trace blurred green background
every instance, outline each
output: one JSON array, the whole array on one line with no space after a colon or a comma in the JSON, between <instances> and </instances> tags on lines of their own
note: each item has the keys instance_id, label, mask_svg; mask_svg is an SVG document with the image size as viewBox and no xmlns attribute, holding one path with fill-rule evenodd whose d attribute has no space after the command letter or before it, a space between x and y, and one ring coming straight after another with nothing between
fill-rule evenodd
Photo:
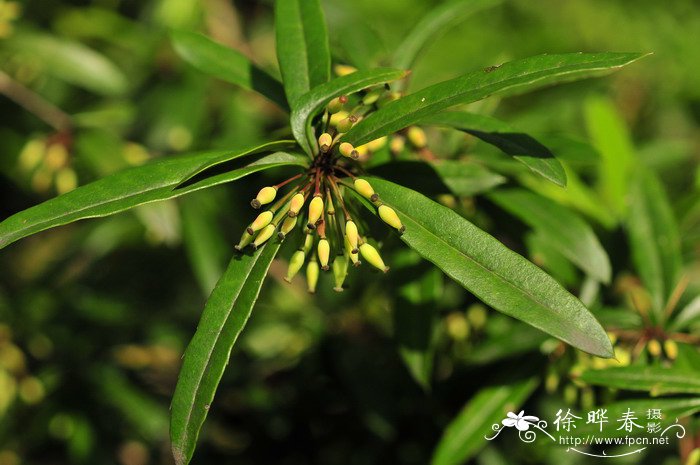
<instances>
[{"instance_id":1,"label":"blurred green background","mask_svg":"<svg viewBox=\"0 0 700 465\"><path fill-rule=\"evenodd\" d=\"M427 464L445 426L485 383L536 375L543 381L529 404L589 405L594 392L568 381L568 370L581 360L570 350L568 363L550 363L555 341L527 326L482 307L475 298L400 245L389 258L393 271L384 278L372 273L350 275L350 290L336 295L327 284L311 299L300 281L290 286L281 281L286 264L275 262L252 318L234 350L192 463L285 464ZM103 219L77 223L28 238L0 252L0 464L171 464L167 439L168 407L184 348L194 332L204 301L231 255L249 211L246 204L271 173L251 176L235 183ZM172 50L167 33L171 28L197 30L239 50L274 72L276 66L271 2L217 0L103 1L36 0L0 2L0 218L123 168L169 154L202 149L239 147L284 134L285 115L260 97L206 77L185 64ZM649 51L655 54L608 78L566 85L504 100L491 99L472 107L548 140L591 141L591 123L601 106L615 110L624 136L614 149L633 152L636 162L649 165L663 181L680 227L688 284L684 302L700 291L700 4L696 1L513 0L477 14L447 31L427 49L412 74L413 90L476 69L540 53L580 51ZM367 66L381 65L414 23L437 3L417 0L323 0L336 61ZM613 262L615 282L601 293L605 304L623 306L639 288L624 235L602 207L561 198L592 220ZM526 245L527 229L481 198L451 199L462 213L523 254L537 258ZM534 447L501 437L474 459L479 463L589 463L558 448ZM403 320L435 322L430 341L412 341L396 336ZM625 463L682 463L676 445L656 448ZM581 273L564 263L554 275L570 289L579 291L584 283ZM569 150L565 159L588 184L592 161Z\"/></svg>"}]
</instances>

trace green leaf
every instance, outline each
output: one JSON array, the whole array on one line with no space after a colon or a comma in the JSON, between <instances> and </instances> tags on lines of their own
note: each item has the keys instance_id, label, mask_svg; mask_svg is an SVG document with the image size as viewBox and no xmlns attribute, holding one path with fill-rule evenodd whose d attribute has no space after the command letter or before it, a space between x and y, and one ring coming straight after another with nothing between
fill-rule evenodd
<instances>
[{"instance_id":1,"label":"green leaf","mask_svg":"<svg viewBox=\"0 0 700 465\"><path fill-rule=\"evenodd\" d=\"M429 116L421 120L419 124L446 126L461 130L497 147L507 154L524 164L534 172L538 174L560 186L566 186L566 174L561 164L548 148L527 134L518 132L511 126L492 117L464 112L445 112Z\"/></svg>"},{"instance_id":2,"label":"green leaf","mask_svg":"<svg viewBox=\"0 0 700 465\"><path fill-rule=\"evenodd\" d=\"M603 424L603 432L606 437L619 437L631 435L624 428L620 428L622 422L618 423L625 413L629 410L637 415L637 423L646 424L641 420L646 419L647 411L653 409L660 409L662 414L662 424L664 428L676 420L697 413L700 409L700 398L678 398L676 399L648 399L638 400L630 399L605 405L608 422ZM568 431L562 430L558 432L552 431L553 435L558 438L564 436L582 437L594 434L601 435L600 425L596 423L587 423L584 415L582 420L576 420L576 427ZM649 435L647 429L634 429L635 437Z\"/></svg>"},{"instance_id":3,"label":"green leaf","mask_svg":"<svg viewBox=\"0 0 700 465\"><path fill-rule=\"evenodd\" d=\"M405 69L411 68L422 50L452 27L477 12L500 4L503 0L458 0L447 2L431 9L421 20L406 36L397 48L393 58L393 65L398 68Z\"/></svg>"},{"instance_id":4,"label":"green leaf","mask_svg":"<svg viewBox=\"0 0 700 465\"><path fill-rule=\"evenodd\" d=\"M626 209L626 197L628 193L628 181L632 174L632 170L637 162L629 133L624 121L610 101L599 98L587 100L585 108L585 121L593 144L600 154L598 187L603 198L618 217L623 217Z\"/></svg>"},{"instance_id":5,"label":"green leaf","mask_svg":"<svg viewBox=\"0 0 700 465\"><path fill-rule=\"evenodd\" d=\"M431 465L459 465L465 462L479 451L486 443L486 437L493 436L492 424L499 424L508 412L515 412L525 401L537 386L537 382L534 378L505 385L487 387L478 392L447 427L435 450L431 461Z\"/></svg>"},{"instance_id":6,"label":"green leaf","mask_svg":"<svg viewBox=\"0 0 700 465\"><path fill-rule=\"evenodd\" d=\"M35 62L41 65L41 71L66 82L100 94L109 96L122 94L128 89L128 80L122 71L111 61L103 55L77 42L38 32L21 30L9 38L3 41L3 46L11 50L15 50L33 58Z\"/></svg>"},{"instance_id":7,"label":"green leaf","mask_svg":"<svg viewBox=\"0 0 700 465\"><path fill-rule=\"evenodd\" d=\"M201 34L185 31L173 31L171 36L175 50L185 61L204 73L250 90L256 91L278 105L285 110L289 109L282 85L278 80L256 66L240 52L218 43Z\"/></svg>"},{"instance_id":8,"label":"green leaf","mask_svg":"<svg viewBox=\"0 0 700 465\"><path fill-rule=\"evenodd\" d=\"M308 160L300 155L281 152L266 154L273 150L292 146L289 141L268 144L252 149L237 152L217 151L167 157L145 165L128 169L86 185L13 215L0 223L0 249L19 239L38 232L85 218L100 217L117 213L142 204L173 198L191 192L238 179L257 171L285 165L304 165ZM258 156L238 160L239 157L254 154ZM189 175L189 181L181 185L181 180ZM218 160L218 164L207 170L210 164Z\"/></svg>"},{"instance_id":9,"label":"green leaf","mask_svg":"<svg viewBox=\"0 0 700 465\"><path fill-rule=\"evenodd\" d=\"M694 323L700 322L700 295L696 297L677 313L672 322L670 328L673 330L681 330L687 328Z\"/></svg>"},{"instance_id":10,"label":"green leaf","mask_svg":"<svg viewBox=\"0 0 700 465\"><path fill-rule=\"evenodd\" d=\"M292 109L296 108L297 99L315 87L328 81L330 77L330 67L331 63L329 45L325 20L319 0L277 0L275 4L275 20L277 55L287 98Z\"/></svg>"},{"instance_id":11,"label":"green leaf","mask_svg":"<svg viewBox=\"0 0 700 465\"><path fill-rule=\"evenodd\" d=\"M661 318L666 302L676 285L680 276L682 264L679 233L670 203L662 185L652 171L641 168L638 172L630 187L628 214L626 224L629 237L633 261L645 287L651 295L654 312L657 318Z\"/></svg>"},{"instance_id":12,"label":"green leaf","mask_svg":"<svg viewBox=\"0 0 700 465\"><path fill-rule=\"evenodd\" d=\"M311 129L311 121L332 99L346 94L350 94L371 86L393 81L401 78L405 75L404 71L388 68L379 68L370 70L361 70L351 74L337 78L329 82L320 85L300 97L297 101L290 118L293 135L299 144L311 155L317 153L318 145Z\"/></svg>"},{"instance_id":13,"label":"green leaf","mask_svg":"<svg viewBox=\"0 0 700 465\"><path fill-rule=\"evenodd\" d=\"M384 202L394 208L406 227L406 232L401 236L402 240L422 256L436 265L449 276L493 308L521 320L589 353L604 357L611 357L613 353L611 344L604 330L584 305L541 269L507 247L490 235L449 209L438 204L414 191L378 178L372 178L371 183Z\"/></svg>"},{"instance_id":14,"label":"green leaf","mask_svg":"<svg viewBox=\"0 0 700 465\"><path fill-rule=\"evenodd\" d=\"M258 296L268 270L280 246L279 241L273 240L251 255L238 254L233 257L226 271L217 284L207 302L196 332L186 350L183 363L171 404L171 438L173 455L177 465L188 464L194 452L198 435L213 400L217 388L229 359L232 348L248 319Z\"/></svg>"},{"instance_id":15,"label":"green leaf","mask_svg":"<svg viewBox=\"0 0 700 465\"><path fill-rule=\"evenodd\" d=\"M526 234L524 240L529 254L530 260L542 268L549 273L563 285L568 288L573 287L579 282L579 277L573 264L556 249L543 234L534 230ZM603 324L604 328L607 325Z\"/></svg>"},{"instance_id":16,"label":"green leaf","mask_svg":"<svg viewBox=\"0 0 700 465\"><path fill-rule=\"evenodd\" d=\"M489 199L533 228L560 253L592 277L603 283L609 283L611 276L611 266L607 254L590 226L580 217L566 208L546 198L522 189L497 190L487 195Z\"/></svg>"},{"instance_id":17,"label":"green leaf","mask_svg":"<svg viewBox=\"0 0 700 465\"><path fill-rule=\"evenodd\" d=\"M618 69L644 56L637 53L573 53L575 54L542 55L506 63L498 67L472 72L451 80L433 85L388 104L355 125L346 135L344 139L356 146L361 145L419 122L422 118L459 104L464 104L480 100L494 94L540 88L550 84L606 74Z\"/></svg>"},{"instance_id":18,"label":"green leaf","mask_svg":"<svg viewBox=\"0 0 700 465\"><path fill-rule=\"evenodd\" d=\"M670 394L687 393L700 394L700 377L697 372L673 368L628 366L624 367L615 367L599 370L588 370L580 375L579 380L590 384L635 391L648 391L652 396Z\"/></svg>"}]
</instances>

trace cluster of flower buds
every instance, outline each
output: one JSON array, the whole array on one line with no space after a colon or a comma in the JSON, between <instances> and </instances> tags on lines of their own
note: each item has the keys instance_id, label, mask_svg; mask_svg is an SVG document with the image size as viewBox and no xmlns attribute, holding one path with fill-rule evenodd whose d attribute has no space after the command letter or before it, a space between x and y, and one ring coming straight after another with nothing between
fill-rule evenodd
<instances>
[{"instance_id":1,"label":"cluster of flower buds","mask_svg":"<svg viewBox=\"0 0 700 465\"><path fill-rule=\"evenodd\" d=\"M356 268L364 262L385 273L389 270L377 249L366 235L367 227L358 214L359 202L344 196L350 190L372 203L380 219L403 235L405 228L395 210L384 202L368 181L360 175L361 168L358 162L369 153L385 147L389 138L385 137L358 148L343 140L343 135L368 113L384 103L399 97L385 86L369 89L356 96L340 96L330 101L318 127L317 152L308 170L276 185L263 187L251 202L253 208L261 211L246 228L235 249L241 250L249 246L256 249L272 238L283 241L297 228L301 230L303 238L290 259L285 280L289 282L306 267L305 275L309 292L315 292L322 271L332 272L335 290L341 292L351 264ZM425 135L417 127L405 135L414 146L425 145ZM404 143L404 136L396 136L392 141L392 151L399 142Z\"/></svg>"}]
</instances>

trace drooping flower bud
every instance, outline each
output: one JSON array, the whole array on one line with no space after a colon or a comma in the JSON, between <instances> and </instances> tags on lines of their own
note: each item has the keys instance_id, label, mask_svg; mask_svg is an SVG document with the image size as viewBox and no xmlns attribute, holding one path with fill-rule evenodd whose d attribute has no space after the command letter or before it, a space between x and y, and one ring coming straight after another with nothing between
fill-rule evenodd
<instances>
[{"instance_id":1,"label":"drooping flower bud","mask_svg":"<svg viewBox=\"0 0 700 465\"><path fill-rule=\"evenodd\" d=\"M343 95L333 99L328 103L327 108L328 112L331 114L337 113L343 109L343 106L348 100L347 96Z\"/></svg>"},{"instance_id":2,"label":"drooping flower bud","mask_svg":"<svg viewBox=\"0 0 700 465\"><path fill-rule=\"evenodd\" d=\"M259 214L257 217L250 225L247 229L247 233L251 234L262 229L266 226L272 221L273 217L273 212L268 210Z\"/></svg>"},{"instance_id":3,"label":"drooping flower bud","mask_svg":"<svg viewBox=\"0 0 700 465\"><path fill-rule=\"evenodd\" d=\"M357 68L348 65L336 64L333 69L337 76L341 77L346 75L351 74L357 71Z\"/></svg>"},{"instance_id":4,"label":"drooping flower bud","mask_svg":"<svg viewBox=\"0 0 700 465\"><path fill-rule=\"evenodd\" d=\"M269 224L264 228L260 231L253 242L253 248L257 249L259 247L272 237L274 233L276 228L274 224Z\"/></svg>"},{"instance_id":5,"label":"drooping flower bud","mask_svg":"<svg viewBox=\"0 0 700 465\"><path fill-rule=\"evenodd\" d=\"M314 236L311 234L306 234L305 237L304 244L302 248L302 249L307 255L309 253L313 245L314 240Z\"/></svg>"},{"instance_id":6,"label":"drooping flower bud","mask_svg":"<svg viewBox=\"0 0 700 465\"><path fill-rule=\"evenodd\" d=\"M235 249L239 251L246 247L248 245L252 242L254 236L251 234L246 230L245 230L238 244L234 246Z\"/></svg>"},{"instance_id":7,"label":"drooping flower bud","mask_svg":"<svg viewBox=\"0 0 700 465\"><path fill-rule=\"evenodd\" d=\"M322 268L326 272L329 268L328 264L330 256L330 244L326 238L320 238L317 248L318 258Z\"/></svg>"},{"instance_id":8,"label":"drooping flower bud","mask_svg":"<svg viewBox=\"0 0 700 465\"><path fill-rule=\"evenodd\" d=\"M358 230L356 224L351 220L347 220L345 227L346 237L350 245L350 254L356 255L358 252L357 243L358 245Z\"/></svg>"},{"instance_id":9,"label":"drooping flower bud","mask_svg":"<svg viewBox=\"0 0 700 465\"><path fill-rule=\"evenodd\" d=\"M324 205L323 200L321 196L315 196L311 201L309 207L308 218L308 222L307 227L310 229L314 229L323 212Z\"/></svg>"},{"instance_id":10,"label":"drooping flower bud","mask_svg":"<svg viewBox=\"0 0 700 465\"><path fill-rule=\"evenodd\" d=\"M387 136L383 136L370 142L366 144L369 151L374 152L378 151L379 150L385 146L387 141Z\"/></svg>"},{"instance_id":11,"label":"drooping flower bud","mask_svg":"<svg viewBox=\"0 0 700 465\"><path fill-rule=\"evenodd\" d=\"M293 217L297 216L305 201L304 195L301 193L296 193L290 201L290 207L288 213L287 213L289 217Z\"/></svg>"},{"instance_id":12,"label":"drooping flower bud","mask_svg":"<svg viewBox=\"0 0 700 465\"><path fill-rule=\"evenodd\" d=\"M341 111L339 112L331 115L330 121L330 125L333 127L337 127L338 123L349 116L349 113L346 111Z\"/></svg>"},{"instance_id":13,"label":"drooping flower bud","mask_svg":"<svg viewBox=\"0 0 700 465\"><path fill-rule=\"evenodd\" d=\"M365 105L371 105L378 101L379 99L386 90L385 88L381 87L368 92L363 98L361 102Z\"/></svg>"},{"instance_id":14,"label":"drooping flower bud","mask_svg":"<svg viewBox=\"0 0 700 465\"><path fill-rule=\"evenodd\" d=\"M361 265L361 261L359 259L359 253L352 253L352 247L349 242L347 236L344 236L344 240L346 256L348 256L353 264L353 266L357 267Z\"/></svg>"},{"instance_id":15,"label":"drooping flower bud","mask_svg":"<svg viewBox=\"0 0 700 465\"><path fill-rule=\"evenodd\" d=\"M324 133L319 136L318 142L320 150L324 153L328 152L330 149L333 142L333 139L331 135L327 133Z\"/></svg>"},{"instance_id":16,"label":"drooping flower bud","mask_svg":"<svg viewBox=\"0 0 700 465\"><path fill-rule=\"evenodd\" d=\"M357 177L354 181L354 186L357 192L361 194L364 197L368 199L373 202L377 201L379 197L375 192L371 185L365 180Z\"/></svg>"},{"instance_id":17,"label":"drooping flower bud","mask_svg":"<svg viewBox=\"0 0 700 465\"><path fill-rule=\"evenodd\" d=\"M650 355L654 357L658 357L661 353L661 346L659 342L655 339L651 339L648 343L647 345L647 349Z\"/></svg>"},{"instance_id":18,"label":"drooping flower bud","mask_svg":"<svg viewBox=\"0 0 700 465\"><path fill-rule=\"evenodd\" d=\"M390 269L384 263L381 257L376 249L371 245L365 242L359 248L361 254L364 259L372 265L378 269L386 273Z\"/></svg>"},{"instance_id":19,"label":"drooping flower bud","mask_svg":"<svg viewBox=\"0 0 700 465\"><path fill-rule=\"evenodd\" d=\"M670 339L666 339L664 342L664 350L668 359L673 360L677 359L678 353L678 346L676 342L674 340Z\"/></svg>"},{"instance_id":20,"label":"drooping flower bud","mask_svg":"<svg viewBox=\"0 0 700 465\"><path fill-rule=\"evenodd\" d=\"M427 144L427 138L425 133L420 127L414 126L410 126L407 131L407 137L411 144L417 148L424 148Z\"/></svg>"},{"instance_id":21,"label":"drooping flower bud","mask_svg":"<svg viewBox=\"0 0 700 465\"><path fill-rule=\"evenodd\" d=\"M287 216L283 221L278 234L279 239L282 240L293 230L297 222L297 216L291 217Z\"/></svg>"},{"instance_id":22,"label":"drooping flower bud","mask_svg":"<svg viewBox=\"0 0 700 465\"><path fill-rule=\"evenodd\" d=\"M390 144L390 150L393 155L398 155L402 153L405 147L405 139L401 136L394 136L391 141Z\"/></svg>"},{"instance_id":23,"label":"drooping flower bud","mask_svg":"<svg viewBox=\"0 0 700 465\"><path fill-rule=\"evenodd\" d=\"M316 260L311 259L307 265L306 272L306 277L308 289L308 293L315 293L318 281L319 275L319 266Z\"/></svg>"},{"instance_id":24,"label":"drooping flower bud","mask_svg":"<svg viewBox=\"0 0 700 465\"><path fill-rule=\"evenodd\" d=\"M332 265L333 270L335 287L333 289L337 292L343 292L343 284L345 280L347 275L348 265L348 258L343 254L336 257Z\"/></svg>"},{"instance_id":25,"label":"drooping flower bud","mask_svg":"<svg viewBox=\"0 0 700 465\"><path fill-rule=\"evenodd\" d=\"M344 133L348 132L358 120L356 116L351 114L347 117L339 121L337 125L337 128L339 132Z\"/></svg>"},{"instance_id":26,"label":"drooping flower bud","mask_svg":"<svg viewBox=\"0 0 700 465\"><path fill-rule=\"evenodd\" d=\"M378 211L380 218L386 223L399 231L401 234L405 231L405 227L396 213L393 208L383 204L379 206Z\"/></svg>"},{"instance_id":27,"label":"drooping flower bud","mask_svg":"<svg viewBox=\"0 0 700 465\"><path fill-rule=\"evenodd\" d=\"M305 258L305 253L301 250L296 250L290 259L287 274L283 279L289 283L300 270L304 264Z\"/></svg>"},{"instance_id":28,"label":"drooping flower bud","mask_svg":"<svg viewBox=\"0 0 700 465\"><path fill-rule=\"evenodd\" d=\"M340 144L339 149L339 153L342 155L356 160L357 159L359 158L359 154L350 143L344 142Z\"/></svg>"},{"instance_id":29,"label":"drooping flower bud","mask_svg":"<svg viewBox=\"0 0 700 465\"><path fill-rule=\"evenodd\" d=\"M335 206L332 197L330 193L330 190L326 190L326 213L329 215L335 215Z\"/></svg>"},{"instance_id":30,"label":"drooping flower bud","mask_svg":"<svg viewBox=\"0 0 700 465\"><path fill-rule=\"evenodd\" d=\"M277 192L277 188L269 186L262 188L257 195L251 202L251 206L255 209L259 209L263 205L267 204L271 202L275 199Z\"/></svg>"}]
</instances>

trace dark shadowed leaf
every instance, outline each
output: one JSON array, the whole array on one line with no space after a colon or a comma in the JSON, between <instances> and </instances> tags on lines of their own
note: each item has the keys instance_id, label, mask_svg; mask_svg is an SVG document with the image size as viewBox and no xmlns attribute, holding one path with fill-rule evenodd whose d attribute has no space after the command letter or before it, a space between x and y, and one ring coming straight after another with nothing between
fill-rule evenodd
<instances>
[{"instance_id":1,"label":"dark shadowed leaf","mask_svg":"<svg viewBox=\"0 0 700 465\"><path fill-rule=\"evenodd\" d=\"M501 4L502 0L457 0L446 2L431 9L421 20L405 37L397 48L393 58L393 65L404 70L411 68L422 50L452 27L478 11Z\"/></svg>"},{"instance_id":2,"label":"dark shadowed leaf","mask_svg":"<svg viewBox=\"0 0 700 465\"><path fill-rule=\"evenodd\" d=\"M464 112L444 112L421 119L421 124L452 127L461 130L497 147L507 154L529 167L532 171L561 186L566 185L566 174L561 164L548 148L529 135L519 132L509 125L492 117Z\"/></svg>"},{"instance_id":3,"label":"dark shadowed leaf","mask_svg":"<svg viewBox=\"0 0 700 465\"><path fill-rule=\"evenodd\" d=\"M289 109L281 82L276 79L263 70L254 65L250 60L241 53L224 45L218 43L201 34L185 31L174 31L171 36L175 50L183 59L199 70L207 74L250 90L256 91L284 109Z\"/></svg>"},{"instance_id":4,"label":"dark shadowed leaf","mask_svg":"<svg viewBox=\"0 0 700 465\"><path fill-rule=\"evenodd\" d=\"M417 192L378 178L371 178L371 183L384 202L395 209L406 228L406 232L401 236L402 240L426 259L438 266L449 276L493 308L538 328L580 349L595 355L606 357L612 357L612 347L604 330L585 306L544 271L507 247L490 235L449 209L436 203Z\"/></svg>"},{"instance_id":5,"label":"dark shadowed leaf","mask_svg":"<svg viewBox=\"0 0 700 465\"><path fill-rule=\"evenodd\" d=\"M479 451L487 442L486 437L493 436L492 424L499 424L509 411L517 413L519 408L536 388L537 382L534 378L505 385L493 386L482 389L471 399L457 416L447 427L435 450L431 461L431 465L459 465L465 462Z\"/></svg>"},{"instance_id":6,"label":"dark shadowed leaf","mask_svg":"<svg viewBox=\"0 0 700 465\"><path fill-rule=\"evenodd\" d=\"M512 93L519 91L538 88L554 83L607 74L641 58L644 54L632 53L572 53L574 54L542 55L506 63L498 67L475 71L454 79L433 85L388 104L355 125L345 136L345 140L356 146L361 145L416 123L428 116L455 105L473 102L497 93Z\"/></svg>"},{"instance_id":7,"label":"dark shadowed leaf","mask_svg":"<svg viewBox=\"0 0 700 465\"><path fill-rule=\"evenodd\" d=\"M286 95L292 109L296 108L296 100L311 89L329 80L331 63L329 45L325 20L319 0L277 0L275 4L275 24L277 55Z\"/></svg>"},{"instance_id":8,"label":"dark shadowed leaf","mask_svg":"<svg viewBox=\"0 0 700 465\"><path fill-rule=\"evenodd\" d=\"M546 198L522 189L508 189L490 193L488 197L502 208L509 212L536 230L559 252L591 276L604 283L609 283L611 275L611 266L607 254L590 226L580 217L566 208Z\"/></svg>"},{"instance_id":9,"label":"dark shadowed leaf","mask_svg":"<svg viewBox=\"0 0 700 465\"><path fill-rule=\"evenodd\" d=\"M171 405L171 432L172 450L177 465L187 464L193 455L198 435L213 400L217 388L229 359L232 348L249 317L256 301L268 270L280 245L275 239L251 255L241 254L235 255L210 296L204 310L196 332L186 350L182 367Z\"/></svg>"},{"instance_id":10,"label":"dark shadowed leaf","mask_svg":"<svg viewBox=\"0 0 700 465\"><path fill-rule=\"evenodd\" d=\"M298 99L291 116L291 124L293 134L298 143L311 155L318 152L318 144L311 130L311 121L332 99L345 94L350 94L371 86L381 84L399 79L405 75L404 71L387 68L380 68L369 70L361 70L351 74L337 78L329 82L319 85Z\"/></svg>"},{"instance_id":11,"label":"dark shadowed leaf","mask_svg":"<svg viewBox=\"0 0 700 465\"><path fill-rule=\"evenodd\" d=\"M308 160L301 155L282 152L269 154L270 151L292 146L289 141L268 144L252 149L234 152L228 151L207 152L168 157L141 166L128 169L86 185L13 215L0 223L0 249L21 238L54 227L70 223L81 219L111 215L146 203L173 198L197 190L232 181L261 170L288 165L304 165ZM217 164L209 171L201 168L222 160L229 160ZM189 182L181 185L181 181L189 175ZM192 178L193 171L199 174Z\"/></svg>"}]
</instances>

